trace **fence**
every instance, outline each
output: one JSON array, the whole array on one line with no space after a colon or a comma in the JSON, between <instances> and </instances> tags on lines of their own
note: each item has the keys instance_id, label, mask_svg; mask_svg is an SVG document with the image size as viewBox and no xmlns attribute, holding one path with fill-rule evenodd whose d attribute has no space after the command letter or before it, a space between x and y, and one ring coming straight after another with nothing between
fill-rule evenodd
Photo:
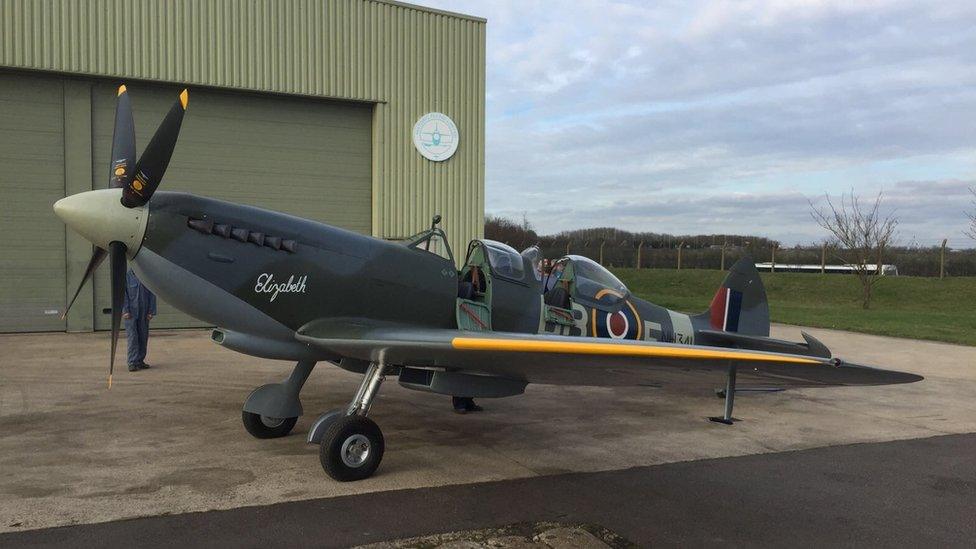
<instances>
[{"instance_id":1,"label":"fence","mask_svg":"<svg viewBox=\"0 0 976 549\"><path fill-rule=\"evenodd\" d=\"M740 258L748 254L757 262L770 262L774 264L809 264L820 265L823 261L828 265L840 265L851 262L843 250L830 247L802 247L780 248L772 247L711 245L701 247L679 242L672 246L656 247L632 241L573 241L545 239L539 245L545 257L555 258L568 254L582 255L595 260L608 267L660 268L665 269L727 269ZM952 276L976 276L976 249L952 250L937 246L929 248L893 248L885 252L880 262L896 265L899 275L929 277Z\"/></svg>"}]
</instances>

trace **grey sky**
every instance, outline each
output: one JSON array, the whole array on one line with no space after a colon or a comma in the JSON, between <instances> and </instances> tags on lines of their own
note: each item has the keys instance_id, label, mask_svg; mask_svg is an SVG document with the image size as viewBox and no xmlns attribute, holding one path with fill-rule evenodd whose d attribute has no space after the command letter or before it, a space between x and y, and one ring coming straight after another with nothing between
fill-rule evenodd
<instances>
[{"instance_id":1,"label":"grey sky","mask_svg":"<svg viewBox=\"0 0 976 549\"><path fill-rule=\"evenodd\" d=\"M487 212L518 218L523 214L543 233L593 226L614 226L631 230L683 233L758 233L791 243L818 241L823 235L810 218L808 200L855 189L870 196L882 189L900 219L899 241L933 244L947 236L955 246L974 246L964 235L969 186L976 185L976 1L933 2L804 0L669 2L578 1L568 2L423 0L417 3L488 17Z\"/></svg>"}]
</instances>

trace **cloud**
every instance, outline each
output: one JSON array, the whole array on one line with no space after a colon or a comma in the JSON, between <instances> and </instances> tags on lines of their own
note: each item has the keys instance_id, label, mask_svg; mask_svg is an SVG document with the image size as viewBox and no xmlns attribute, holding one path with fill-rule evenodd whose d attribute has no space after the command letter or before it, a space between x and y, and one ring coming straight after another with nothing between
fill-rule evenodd
<instances>
[{"instance_id":1,"label":"cloud","mask_svg":"<svg viewBox=\"0 0 976 549\"><path fill-rule=\"evenodd\" d=\"M538 1L451 2L430 0L422 3L488 17L487 208L492 214L525 213L542 233L592 225L616 225L635 230L689 232L744 232L748 229L787 242L818 238L806 199L856 188L872 193L883 187L892 204L902 205L903 227L925 241L958 234L964 219L957 186L976 177L976 6L968 1L941 2L806 0L663 2L584 1L557 5Z\"/></svg>"}]
</instances>

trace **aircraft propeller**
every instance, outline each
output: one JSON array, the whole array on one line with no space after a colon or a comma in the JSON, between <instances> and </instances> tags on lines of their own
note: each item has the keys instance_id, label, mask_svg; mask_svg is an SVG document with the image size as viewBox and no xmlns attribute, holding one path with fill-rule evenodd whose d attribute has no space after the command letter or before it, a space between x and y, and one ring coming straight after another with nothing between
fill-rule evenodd
<instances>
[{"instance_id":1,"label":"aircraft propeller","mask_svg":"<svg viewBox=\"0 0 976 549\"><path fill-rule=\"evenodd\" d=\"M135 162L135 131L131 105L126 88L123 84L118 88L112 149L109 187L122 189L121 203L127 208L143 207L151 198L163 177L175 147L185 110L188 103L188 91L184 89L160 125L139 159ZM122 242L112 241L107 250L97 246L87 266L81 282L61 317L63 320L84 286L107 256L110 257L112 298L111 345L109 384L111 389L117 345L119 336L126 280L126 246Z\"/></svg>"},{"instance_id":2,"label":"aircraft propeller","mask_svg":"<svg viewBox=\"0 0 976 549\"><path fill-rule=\"evenodd\" d=\"M123 188L122 204L130 208L142 206L148 202L158 187L167 167L176 144L184 114L188 101L188 91L184 89L160 125L144 151Z\"/></svg>"}]
</instances>

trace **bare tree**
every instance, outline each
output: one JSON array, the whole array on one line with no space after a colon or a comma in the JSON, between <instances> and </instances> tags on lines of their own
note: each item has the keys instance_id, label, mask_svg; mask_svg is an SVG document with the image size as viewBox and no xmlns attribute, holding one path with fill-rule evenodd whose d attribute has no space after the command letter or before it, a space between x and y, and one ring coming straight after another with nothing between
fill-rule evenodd
<instances>
[{"instance_id":1,"label":"bare tree","mask_svg":"<svg viewBox=\"0 0 976 549\"><path fill-rule=\"evenodd\" d=\"M873 287L881 276L884 252L891 242L898 222L893 213L882 214L881 209L884 194L880 191L872 204L864 205L852 189L849 197L845 194L841 196L840 204L836 206L826 194L827 209L823 209L810 202L813 219L830 233L832 241L842 261L851 266L862 287L862 307L867 310L870 306Z\"/></svg>"},{"instance_id":2,"label":"bare tree","mask_svg":"<svg viewBox=\"0 0 976 549\"><path fill-rule=\"evenodd\" d=\"M970 187L969 189L974 198L970 201L973 209L965 214L969 219L969 227L964 231L966 235L975 240L976 240L976 187Z\"/></svg>"},{"instance_id":3,"label":"bare tree","mask_svg":"<svg viewBox=\"0 0 976 549\"><path fill-rule=\"evenodd\" d=\"M485 237L494 240L500 241L510 245L520 250L526 247L538 243L539 237L524 214L521 222L498 216L487 215L485 219Z\"/></svg>"}]
</instances>

